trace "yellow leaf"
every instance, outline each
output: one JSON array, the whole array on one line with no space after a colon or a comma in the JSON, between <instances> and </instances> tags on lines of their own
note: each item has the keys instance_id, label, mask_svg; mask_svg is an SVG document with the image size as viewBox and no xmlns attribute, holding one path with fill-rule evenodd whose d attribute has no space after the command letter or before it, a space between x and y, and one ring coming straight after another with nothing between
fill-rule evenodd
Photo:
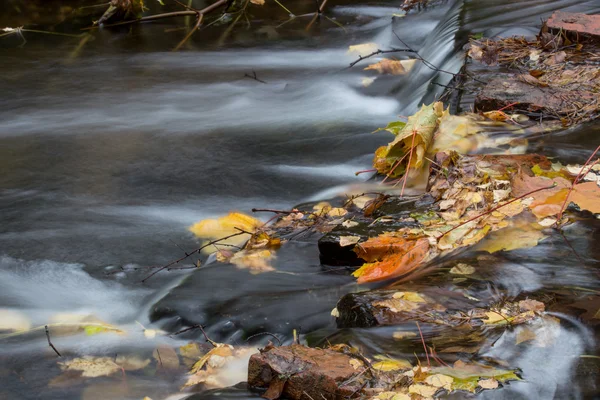
<instances>
[{"instance_id":1,"label":"yellow leaf","mask_svg":"<svg viewBox=\"0 0 600 400\"><path fill-rule=\"evenodd\" d=\"M425 303L427 302L419 293L415 292L396 292L391 296L395 299L401 299L412 302L417 303Z\"/></svg>"},{"instance_id":2,"label":"yellow leaf","mask_svg":"<svg viewBox=\"0 0 600 400\"><path fill-rule=\"evenodd\" d=\"M485 324L507 323L508 322L508 318L502 314L503 313L492 311L488 311L490 312L485 312L485 314L487 318L482 320Z\"/></svg>"},{"instance_id":3,"label":"yellow leaf","mask_svg":"<svg viewBox=\"0 0 600 400\"><path fill-rule=\"evenodd\" d=\"M411 369L412 365L406 360L401 359L399 360L388 358L381 356L375 356L376 359L380 360L380 361L373 363L372 366L375 370L387 372L388 371L396 371L400 370Z\"/></svg>"},{"instance_id":4,"label":"yellow leaf","mask_svg":"<svg viewBox=\"0 0 600 400\"><path fill-rule=\"evenodd\" d=\"M251 3L256 5L260 5L261 6L265 4L265 0L250 0Z\"/></svg>"},{"instance_id":5,"label":"yellow leaf","mask_svg":"<svg viewBox=\"0 0 600 400\"><path fill-rule=\"evenodd\" d=\"M480 243L477 248L479 250L484 250L492 253L503 250L507 251L524 248L530 248L536 246L539 241L547 237L540 231L535 229L529 224L521 224L519 225L499 230L491 234L485 241Z\"/></svg>"},{"instance_id":6,"label":"yellow leaf","mask_svg":"<svg viewBox=\"0 0 600 400\"><path fill-rule=\"evenodd\" d=\"M233 346L219 343L217 346L212 349L193 365L190 371L191 374L194 374L201 370L204 365L208 363L213 357L218 357L225 358L233 356Z\"/></svg>"},{"instance_id":7,"label":"yellow leaf","mask_svg":"<svg viewBox=\"0 0 600 400\"><path fill-rule=\"evenodd\" d=\"M208 219L200 221L189 228L190 231L200 238L207 239L219 239L236 233L240 233L239 229L253 233L259 227L263 225L261 221L245 214L237 212L232 212L227 215L217 219ZM247 241L250 235L242 234L220 242L221 244L240 245ZM213 249L207 248L207 251L213 251Z\"/></svg>"},{"instance_id":8,"label":"yellow leaf","mask_svg":"<svg viewBox=\"0 0 600 400\"><path fill-rule=\"evenodd\" d=\"M440 374L429 375L425 380L425 383L438 388L443 388L449 391L453 390L452 389L452 384L454 380L451 376Z\"/></svg>"},{"instance_id":9,"label":"yellow leaf","mask_svg":"<svg viewBox=\"0 0 600 400\"><path fill-rule=\"evenodd\" d=\"M253 274L257 274L276 270L270 265L270 261L275 257L270 250L242 250L234 254L229 261L241 269L248 269Z\"/></svg>"},{"instance_id":10,"label":"yellow leaf","mask_svg":"<svg viewBox=\"0 0 600 400\"><path fill-rule=\"evenodd\" d=\"M333 208L327 212L328 216L333 217L339 217L343 216L347 214L347 210L346 209L337 207L339 208Z\"/></svg>"},{"instance_id":11,"label":"yellow leaf","mask_svg":"<svg viewBox=\"0 0 600 400\"><path fill-rule=\"evenodd\" d=\"M405 393L395 392L387 391L389 392L383 392L378 394L377 396L371 397L371 400L411 400L411 397Z\"/></svg>"},{"instance_id":12,"label":"yellow leaf","mask_svg":"<svg viewBox=\"0 0 600 400\"><path fill-rule=\"evenodd\" d=\"M341 247L345 247L349 246L354 245L360 240L360 236L340 236L339 240L340 246Z\"/></svg>"},{"instance_id":13,"label":"yellow leaf","mask_svg":"<svg viewBox=\"0 0 600 400\"><path fill-rule=\"evenodd\" d=\"M424 397L429 398L433 397L434 395L438 390L438 388L429 385L421 384L414 384L409 386L409 393L414 394L412 393L417 394Z\"/></svg>"},{"instance_id":14,"label":"yellow leaf","mask_svg":"<svg viewBox=\"0 0 600 400\"><path fill-rule=\"evenodd\" d=\"M361 44L357 45L349 46L348 53L352 53L357 55L361 57L363 57L375 52L378 50L378 45L375 43L369 43Z\"/></svg>"},{"instance_id":15,"label":"yellow leaf","mask_svg":"<svg viewBox=\"0 0 600 400\"><path fill-rule=\"evenodd\" d=\"M475 268L467 264L463 263L459 263L450 269L450 274L467 275L473 274L476 271Z\"/></svg>"}]
</instances>

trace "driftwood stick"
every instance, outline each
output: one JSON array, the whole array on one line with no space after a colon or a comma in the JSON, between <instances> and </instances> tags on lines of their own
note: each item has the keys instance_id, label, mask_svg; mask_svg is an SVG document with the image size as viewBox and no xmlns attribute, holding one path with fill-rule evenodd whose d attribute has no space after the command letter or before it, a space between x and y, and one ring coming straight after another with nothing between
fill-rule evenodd
<instances>
[{"instance_id":1,"label":"driftwood stick","mask_svg":"<svg viewBox=\"0 0 600 400\"><path fill-rule=\"evenodd\" d=\"M47 339L49 345L54 351L56 353L58 357L62 357L58 350L56 348L52 343L50 337L50 335L48 325L45 325L45 331Z\"/></svg>"}]
</instances>

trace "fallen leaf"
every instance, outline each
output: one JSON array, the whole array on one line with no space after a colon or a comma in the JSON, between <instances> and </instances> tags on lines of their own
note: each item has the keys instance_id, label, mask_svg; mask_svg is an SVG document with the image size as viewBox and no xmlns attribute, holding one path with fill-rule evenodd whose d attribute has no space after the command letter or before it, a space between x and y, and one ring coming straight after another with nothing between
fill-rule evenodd
<instances>
[{"instance_id":1,"label":"fallen leaf","mask_svg":"<svg viewBox=\"0 0 600 400\"><path fill-rule=\"evenodd\" d=\"M437 388L443 388L449 391L453 390L452 389L452 384L455 379L450 376L439 374L429 375L425 380L425 383Z\"/></svg>"},{"instance_id":2,"label":"fallen leaf","mask_svg":"<svg viewBox=\"0 0 600 400\"><path fill-rule=\"evenodd\" d=\"M542 232L532 227L532 224L519 224L521 225L505 228L491 233L486 239L477 245L477 249L487 251L490 253L494 253L500 251L509 251L519 249L535 247L538 243L546 237Z\"/></svg>"},{"instance_id":3,"label":"fallen leaf","mask_svg":"<svg viewBox=\"0 0 600 400\"><path fill-rule=\"evenodd\" d=\"M348 53L352 53L357 55L361 57L364 57L368 55L377 51L379 46L375 43L370 42L372 43L367 43L356 45L349 46L348 51Z\"/></svg>"},{"instance_id":4,"label":"fallen leaf","mask_svg":"<svg viewBox=\"0 0 600 400\"><path fill-rule=\"evenodd\" d=\"M411 400L410 396L404 393L394 392L383 392L378 394L376 395L378 396L371 397L371 400Z\"/></svg>"},{"instance_id":5,"label":"fallen leaf","mask_svg":"<svg viewBox=\"0 0 600 400\"><path fill-rule=\"evenodd\" d=\"M409 386L409 393L413 394L417 394L424 397L429 398L433 397L434 395L438 390L438 389L439 388L428 385L422 384L413 384Z\"/></svg>"},{"instance_id":6,"label":"fallen leaf","mask_svg":"<svg viewBox=\"0 0 600 400\"><path fill-rule=\"evenodd\" d=\"M189 230L200 238L213 240L222 238L236 233L240 233L239 229L253 233L259 227L263 225L261 221L253 217L237 212L232 212L227 215L217 219L208 219L200 221L190 227ZM225 244L238 246L246 242L251 236L247 234L240 234L240 235L218 242L221 244ZM212 249L206 248L206 252L212 252Z\"/></svg>"},{"instance_id":7,"label":"fallen leaf","mask_svg":"<svg viewBox=\"0 0 600 400\"><path fill-rule=\"evenodd\" d=\"M340 246L341 247L345 247L349 246L354 245L360 240L360 236L340 236L339 240Z\"/></svg>"},{"instance_id":8,"label":"fallen leaf","mask_svg":"<svg viewBox=\"0 0 600 400\"><path fill-rule=\"evenodd\" d=\"M476 271L475 268L467 264L463 263L458 263L458 264L451 268L449 272L452 274L463 275L468 275L472 274Z\"/></svg>"},{"instance_id":9,"label":"fallen leaf","mask_svg":"<svg viewBox=\"0 0 600 400\"><path fill-rule=\"evenodd\" d=\"M359 223L354 221L348 220L347 220L342 223L342 225L343 227L348 228L354 227L358 225L359 225Z\"/></svg>"},{"instance_id":10,"label":"fallen leaf","mask_svg":"<svg viewBox=\"0 0 600 400\"><path fill-rule=\"evenodd\" d=\"M577 204L580 208L596 214L600 213L600 187L594 182L586 182L584 183L576 184L568 198L571 201Z\"/></svg>"},{"instance_id":11,"label":"fallen leaf","mask_svg":"<svg viewBox=\"0 0 600 400\"><path fill-rule=\"evenodd\" d=\"M364 368L363 367L363 362L359 361L358 359L352 358L349 361L350 365L356 370Z\"/></svg>"},{"instance_id":12,"label":"fallen leaf","mask_svg":"<svg viewBox=\"0 0 600 400\"><path fill-rule=\"evenodd\" d=\"M541 312L545 311L545 304L542 302L531 299L527 299L525 300L519 301L518 306L519 304L520 311L525 312L523 311L528 311Z\"/></svg>"},{"instance_id":13,"label":"fallen leaf","mask_svg":"<svg viewBox=\"0 0 600 400\"><path fill-rule=\"evenodd\" d=\"M358 278L358 283L362 283L384 279L410 272L419 266L427 257L429 253L429 241L424 238L416 240L408 240L398 237L383 235L370 239L365 242L359 244L353 249L359 257L367 261L376 261L365 264L352 274Z\"/></svg>"},{"instance_id":14,"label":"fallen leaf","mask_svg":"<svg viewBox=\"0 0 600 400\"><path fill-rule=\"evenodd\" d=\"M250 0L251 3L256 5L260 5L261 6L265 4L265 0Z\"/></svg>"},{"instance_id":15,"label":"fallen leaf","mask_svg":"<svg viewBox=\"0 0 600 400\"><path fill-rule=\"evenodd\" d=\"M235 253L228 261L241 269L248 269L251 274L257 274L274 271L276 270L271 266L270 262L275 256L270 250L243 250Z\"/></svg>"},{"instance_id":16,"label":"fallen leaf","mask_svg":"<svg viewBox=\"0 0 600 400\"><path fill-rule=\"evenodd\" d=\"M400 60L393 60L384 58L384 59L374 64L368 66L363 70L374 70L381 74L402 75L406 73L407 71Z\"/></svg>"},{"instance_id":17,"label":"fallen leaf","mask_svg":"<svg viewBox=\"0 0 600 400\"><path fill-rule=\"evenodd\" d=\"M477 385L484 389L494 389L498 388L499 384L499 383L496 379L492 378L487 378L489 379L480 380Z\"/></svg>"},{"instance_id":18,"label":"fallen leaf","mask_svg":"<svg viewBox=\"0 0 600 400\"><path fill-rule=\"evenodd\" d=\"M396 371L410 369L413 367L409 361L401 359L394 359L385 357L385 356L378 355L373 358L380 360L372 364L372 366L375 370L387 372L388 371Z\"/></svg>"}]
</instances>

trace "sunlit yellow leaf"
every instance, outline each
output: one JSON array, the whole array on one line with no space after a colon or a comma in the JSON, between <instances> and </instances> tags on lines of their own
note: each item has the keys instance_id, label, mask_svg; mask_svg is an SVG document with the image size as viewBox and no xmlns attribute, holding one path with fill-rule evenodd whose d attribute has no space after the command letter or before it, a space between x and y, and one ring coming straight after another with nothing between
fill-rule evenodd
<instances>
[{"instance_id":1,"label":"sunlit yellow leaf","mask_svg":"<svg viewBox=\"0 0 600 400\"><path fill-rule=\"evenodd\" d=\"M375 359L381 360L380 361L373 363L372 366L375 370L382 371L395 371L409 369L413 367L407 360L399 359L395 359L387 358L383 356L375 356Z\"/></svg>"},{"instance_id":2,"label":"sunlit yellow leaf","mask_svg":"<svg viewBox=\"0 0 600 400\"><path fill-rule=\"evenodd\" d=\"M190 231L200 238L207 239L219 239L233 234L240 233L240 229L252 233L259 227L263 225L261 221L253 217L237 212L232 212L227 215L216 219L208 219L200 221L189 228ZM220 244L240 245L247 241L251 236L247 234L242 234L220 242ZM206 252L211 252L215 249L207 248Z\"/></svg>"}]
</instances>

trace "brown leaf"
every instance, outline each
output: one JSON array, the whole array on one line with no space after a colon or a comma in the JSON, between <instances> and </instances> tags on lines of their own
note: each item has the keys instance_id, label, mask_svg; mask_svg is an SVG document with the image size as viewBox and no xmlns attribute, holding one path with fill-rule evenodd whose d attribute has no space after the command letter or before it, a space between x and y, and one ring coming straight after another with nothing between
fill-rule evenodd
<instances>
[{"instance_id":1,"label":"brown leaf","mask_svg":"<svg viewBox=\"0 0 600 400\"><path fill-rule=\"evenodd\" d=\"M535 86L544 87L548 86L549 85L543 82L542 82L535 77L530 74L518 74L517 79L528 84Z\"/></svg>"},{"instance_id":2,"label":"brown leaf","mask_svg":"<svg viewBox=\"0 0 600 400\"><path fill-rule=\"evenodd\" d=\"M363 70L374 70L381 74L402 75L406 73L407 71L400 60L383 59L377 63L368 66Z\"/></svg>"},{"instance_id":3,"label":"brown leaf","mask_svg":"<svg viewBox=\"0 0 600 400\"><path fill-rule=\"evenodd\" d=\"M600 213L600 188L597 183L593 182L587 182L575 185L569 197L569 201L576 203L581 209L585 209L593 213Z\"/></svg>"}]
</instances>

